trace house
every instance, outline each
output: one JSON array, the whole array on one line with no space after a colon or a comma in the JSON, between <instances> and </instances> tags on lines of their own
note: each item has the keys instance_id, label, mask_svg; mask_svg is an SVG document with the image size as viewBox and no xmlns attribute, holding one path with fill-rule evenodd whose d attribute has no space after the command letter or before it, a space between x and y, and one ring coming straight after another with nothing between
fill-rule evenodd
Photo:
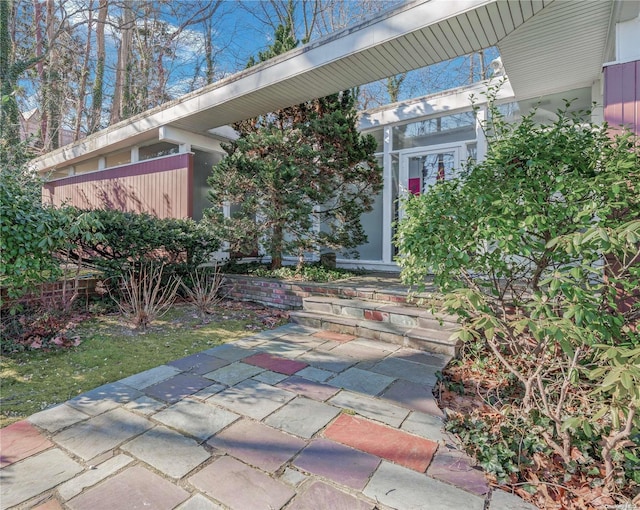
<instances>
[{"instance_id":1,"label":"house","mask_svg":"<svg viewBox=\"0 0 640 510\"><path fill-rule=\"evenodd\" d=\"M498 97L514 115L538 104L538 116L549 116L568 99L573 99L573 109L588 108L595 102L591 120L626 126L640 133L640 0L421 0L408 3L365 22L303 46L113 126L34 160L33 166L50 180L43 189L43 201L56 205L67 202L80 207L116 207L124 210L152 212L160 217L200 217L208 205L206 180L212 166L224 156L220 144L234 136L228 125L239 120L493 46L498 46L502 60L495 65L509 77ZM481 159L487 150L481 124L487 113L482 104L477 116L471 112L470 95L478 96L487 84L479 84L363 112L359 128L378 139L378 157L384 169L384 188L371 212L361 219L370 241L359 248L359 260L337 259L340 265L393 270L393 222L398 217L397 198L408 192L419 193L435 179L455 172L468 157Z\"/></svg>"}]
</instances>

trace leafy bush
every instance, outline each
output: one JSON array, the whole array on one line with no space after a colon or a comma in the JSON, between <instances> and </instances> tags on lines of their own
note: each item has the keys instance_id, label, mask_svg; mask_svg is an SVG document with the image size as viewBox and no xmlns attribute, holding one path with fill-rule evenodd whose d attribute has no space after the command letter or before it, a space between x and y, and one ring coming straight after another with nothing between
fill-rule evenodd
<instances>
[{"instance_id":1,"label":"leafy bush","mask_svg":"<svg viewBox=\"0 0 640 510\"><path fill-rule=\"evenodd\" d=\"M0 175L0 282L7 291L8 297L13 300L35 289L38 284L55 280L63 274L59 255L68 252L70 238L80 238L99 243L100 237L97 233L100 225L97 219L88 214L64 208L57 209L43 206L41 200L41 180L26 168L23 154L14 148L10 150L3 145L0 149L0 158L3 162Z\"/></svg>"},{"instance_id":2,"label":"leafy bush","mask_svg":"<svg viewBox=\"0 0 640 510\"><path fill-rule=\"evenodd\" d=\"M129 269L150 262L164 263L167 267L163 273L166 277L173 273L182 276L201 263L206 262L211 254L219 248L220 242L204 224L188 219L161 219L146 213L140 214L110 210L94 210L89 213L101 226L102 239L98 241L80 235L73 237L71 241L76 247L75 254L76 258L104 272L107 278L119 278L127 274Z\"/></svg>"},{"instance_id":3,"label":"leafy bush","mask_svg":"<svg viewBox=\"0 0 640 510\"><path fill-rule=\"evenodd\" d=\"M625 490L628 497L636 489L637 471L625 469L625 453L638 458L640 421L640 336L638 326L640 271L638 256L640 236L640 169L636 139L628 133L611 138L606 127L585 123L579 117L560 110L556 121L549 125L535 124L533 111L514 124L507 124L496 107L490 106L491 124L486 126L490 143L486 160L469 166L460 178L436 184L423 196L409 197L405 203L406 216L398 227L399 260L405 282L419 285L432 272L436 284L447 293L441 303L447 313L457 313L465 319L459 338L479 341L513 379L519 389L495 408L502 416L499 436L519 436L522 426L535 429L568 469L576 448L586 455L589 448L605 466L603 479L612 495L616 487ZM508 459L503 458L502 470L495 468L497 474L510 471ZM488 450L504 441L485 443Z\"/></svg>"}]
</instances>

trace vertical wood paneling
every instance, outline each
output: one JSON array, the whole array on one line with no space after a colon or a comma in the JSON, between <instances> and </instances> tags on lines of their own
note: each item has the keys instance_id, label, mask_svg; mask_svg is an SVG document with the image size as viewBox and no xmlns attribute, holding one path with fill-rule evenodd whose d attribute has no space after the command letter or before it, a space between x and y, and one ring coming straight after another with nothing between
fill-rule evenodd
<instances>
[{"instance_id":1,"label":"vertical wood paneling","mask_svg":"<svg viewBox=\"0 0 640 510\"><path fill-rule=\"evenodd\" d=\"M623 125L640 135L640 60L621 64L612 65L605 68L605 78L604 109L605 119L613 128Z\"/></svg>"},{"instance_id":2,"label":"vertical wood paneling","mask_svg":"<svg viewBox=\"0 0 640 510\"><path fill-rule=\"evenodd\" d=\"M107 208L139 213L143 212L152 214L162 218L187 218L190 214L190 203L189 190L192 186L189 175L192 158L190 154L181 154L170 158L122 166L112 170L107 170L79 176L75 176L47 183L43 189L43 199L57 206L65 203L82 208Z\"/></svg>"}]
</instances>

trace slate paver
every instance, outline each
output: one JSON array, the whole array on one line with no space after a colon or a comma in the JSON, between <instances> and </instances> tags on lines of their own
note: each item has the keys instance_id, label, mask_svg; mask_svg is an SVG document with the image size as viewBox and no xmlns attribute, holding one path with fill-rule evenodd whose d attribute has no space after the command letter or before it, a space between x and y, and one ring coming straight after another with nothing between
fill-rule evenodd
<instances>
[{"instance_id":1,"label":"slate paver","mask_svg":"<svg viewBox=\"0 0 640 510\"><path fill-rule=\"evenodd\" d=\"M0 430L0 467L4 467L19 461L54 446L37 428L27 421L23 420L12 424Z\"/></svg>"},{"instance_id":2,"label":"slate paver","mask_svg":"<svg viewBox=\"0 0 640 510\"><path fill-rule=\"evenodd\" d=\"M326 439L315 439L308 445L294 461L294 465L299 469L322 476L342 485L358 490L362 490L380 462L378 457L368 454Z\"/></svg>"},{"instance_id":3,"label":"slate paver","mask_svg":"<svg viewBox=\"0 0 640 510\"><path fill-rule=\"evenodd\" d=\"M304 438L310 438L329 423L329 422L339 414L339 409L335 407L303 397L298 397L281 408L266 419L265 423L277 428Z\"/></svg>"},{"instance_id":4,"label":"slate paver","mask_svg":"<svg viewBox=\"0 0 640 510\"><path fill-rule=\"evenodd\" d=\"M62 404L39 412L30 416L27 420L37 426L50 432L57 432L57 431L84 420L88 419L90 416L79 411L65 404Z\"/></svg>"},{"instance_id":5,"label":"slate paver","mask_svg":"<svg viewBox=\"0 0 640 510\"><path fill-rule=\"evenodd\" d=\"M379 340L377 340L360 337L353 341L353 345L363 346L375 352L377 351L385 355L390 352L394 352L400 350L401 346Z\"/></svg>"},{"instance_id":6,"label":"slate paver","mask_svg":"<svg viewBox=\"0 0 640 510\"><path fill-rule=\"evenodd\" d=\"M297 393L318 401L324 401L336 394L339 390L339 388L307 379L296 375L294 375L284 380L277 384L278 387Z\"/></svg>"},{"instance_id":7,"label":"slate paver","mask_svg":"<svg viewBox=\"0 0 640 510\"><path fill-rule=\"evenodd\" d=\"M196 494L184 503L177 507L176 510L224 510L223 507L213 502L204 496L200 494Z\"/></svg>"},{"instance_id":8,"label":"slate paver","mask_svg":"<svg viewBox=\"0 0 640 510\"><path fill-rule=\"evenodd\" d=\"M86 488L91 487L115 473L127 465L134 461L133 457L123 454L119 454L87 471L69 480L58 487L57 491L64 500L69 500L81 493Z\"/></svg>"},{"instance_id":9,"label":"slate paver","mask_svg":"<svg viewBox=\"0 0 640 510\"><path fill-rule=\"evenodd\" d=\"M298 359L307 363L316 368L333 372L341 372L356 364L358 360L346 356L334 355L329 352L324 352L320 350L313 350L301 355Z\"/></svg>"},{"instance_id":10,"label":"slate paver","mask_svg":"<svg viewBox=\"0 0 640 510\"><path fill-rule=\"evenodd\" d=\"M484 504L484 498L473 495L463 490L404 467L383 461L363 491L365 495L385 505L399 509L408 509L429 508L429 510L483 510Z\"/></svg>"},{"instance_id":11,"label":"slate paver","mask_svg":"<svg viewBox=\"0 0 640 510\"><path fill-rule=\"evenodd\" d=\"M204 364L206 365L212 362L213 367L205 371L205 373L216 369L230 363L228 360L224 360L221 358L216 358L203 353L197 353L167 363L167 365L174 367L182 371L191 371L193 372Z\"/></svg>"},{"instance_id":12,"label":"slate paver","mask_svg":"<svg viewBox=\"0 0 640 510\"><path fill-rule=\"evenodd\" d=\"M380 393L394 381L394 378L353 367L339 374L335 377L327 381L327 384L340 388L344 388L356 392L363 393L374 396Z\"/></svg>"},{"instance_id":13,"label":"slate paver","mask_svg":"<svg viewBox=\"0 0 640 510\"><path fill-rule=\"evenodd\" d=\"M146 396L142 396L135 400L126 404L124 407L126 409L137 412L144 415L150 415L158 411L167 405L166 403Z\"/></svg>"},{"instance_id":14,"label":"slate paver","mask_svg":"<svg viewBox=\"0 0 640 510\"><path fill-rule=\"evenodd\" d=\"M441 369L446 366L450 358L449 356L435 354L417 350L404 348L399 350L392 354L392 357L412 362L434 367Z\"/></svg>"},{"instance_id":15,"label":"slate paver","mask_svg":"<svg viewBox=\"0 0 640 510\"><path fill-rule=\"evenodd\" d=\"M204 356L198 364L190 368L189 372L200 375L204 375L205 374L223 367L233 362L230 361L212 356L202 355Z\"/></svg>"},{"instance_id":16,"label":"slate paver","mask_svg":"<svg viewBox=\"0 0 640 510\"><path fill-rule=\"evenodd\" d=\"M413 411L401 425L401 429L413 434L435 441L445 441L446 438L443 432L444 423L441 417L433 416L435 415Z\"/></svg>"},{"instance_id":17,"label":"slate paver","mask_svg":"<svg viewBox=\"0 0 640 510\"><path fill-rule=\"evenodd\" d=\"M226 389L210 398L209 401L225 407L235 412L248 416L257 420L261 420L279 408L290 400L294 399L297 394L253 380L246 380L236 385Z\"/></svg>"},{"instance_id":18,"label":"slate paver","mask_svg":"<svg viewBox=\"0 0 640 510\"><path fill-rule=\"evenodd\" d=\"M375 398L364 395L343 390L329 400L328 403L345 409L349 409L369 418L374 419L395 427L399 427L409 413L409 410Z\"/></svg>"},{"instance_id":19,"label":"slate paver","mask_svg":"<svg viewBox=\"0 0 640 510\"><path fill-rule=\"evenodd\" d=\"M165 427L157 426L120 447L123 450L143 461L159 471L175 479L181 478L210 457L209 453L195 441Z\"/></svg>"},{"instance_id":20,"label":"slate paver","mask_svg":"<svg viewBox=\"0 0 640 510\"><path fill-rule=\"evenodd\" d=\"M232 386L244 380L252 377L264 371L263 368L241 362L235 362L216 370L205 374L206 378L219 382L228 386Z\"/></svg>"},{"instance_id":21,"label":"slate paver","mask_svg":"<svg viewBox=\"0 0 640 510\"><path fill-rule=\"evenodd\" d=\"M404 466L419 472L423 472L427 469L438 446L435 442L355 416L342 414L322 433L327 438Z\"/></svg>"},{"instance_id":22,"label":"slate paver","mask_svg":"<svg viewBox=\"0 0 640 510\"><path fill-rule=\"evenodd\" d=\"M231 457L225 456L215 461L188 479L191 485L234 510L279 510L295 495L295 491L289 486L272 478L265 474Z\"/></svg>"},{"instance_id":23,"label":"slate paver","mask_svg":"<svg viewBox=\"0 0 640 510\"><path fill-rule=\"evenodd\" d=\"M62 506L55 498L51 497L50 499L45 502L34 507L33 506L33 510L64 510Z\"/></svg>"},{"instance_id":24,"label":"slate paver","mask_svg":"<svg viewBox=\"0 0 640 510\"><path fill-rule=\"evenodd\" d=\"M65 403L87 414L94 415L100 414L117 407L121 404L129 402L141 396L143 392L119 381L114 383L104 385L78 396Z\"/></svg>"},{"instance_id":25,"label":"slate paver","mask_svg":"<svg viewBox=\"0 0 640 510\"><path fill-rule=\"evenodd\" d=\"M294 487L298 486L309 478L304 474L299 471L290 468L286 468L280 477L280 480Z\"/></svg>"},{"instance_id":26,"label":"slate paver","mask_svg":"<svg viewBox=\"0 0 640 510\"><path fill-rule=\"evenodd\" d=\"M323 382L335 375L334 372L329 371L310 366L304 369L297 373L297 375L306 379L318 382Z\"/></svg>"},{"instance_id":27,"label":"slate paver","mask_svg":"<svg viewBox=\"0 0 640 510\"><path fill-rule=\"evenodd\" d=\"M334 341L336 342L343 343L349 342L356 339L357 337L353 335L346 334L330 331L323 330L318 332L311 335L317 338Z\"/></svg>"},{"instance_id":28,"label":"slate paver","mask_svg":"<svg viewBox=\"0 0 640 510\"><path fill-rule=\"evenodd\" d=\"M386 350L375 348L371 348L371 346L367 346L357 343L357 340L349 343L339 345L332 350L333 353L358 359L361 361L379 361L393 352L391 349Z\"/></svg>"},{"instance_id":29,"label":"slate paver","mask_svg":"<svg viewBox=\"0 0 640 510\"><path fill-rule=\"evenodd\" d=\"M154 473L140 466L133 466L77 496L66 503L71 510L127 510L149 508L156 510L170 510L187 499L191 495L183 489Z\"/></svg>"},{"instance_id":30,"label":"slate paver","mask_svg":"<svg viewBox=\"0 0 640 510\"><path fill-rule=\"evenodd\" d=\"M537 510L537 507L525 501L517 496L498 489L494 489L491 495L491 499L489 508L492 510Z\"/></svg>"},{"instance_id":31,"label":"slate paver","mask_svg":"<svg viewBox=\"0 0 640 510\"><path fill-rule=\"evenodd\" d=\"M253 466L269 472L275 472L303 448L306 442L268 426L248 419L243 419L230 426L207 441L209 446L225 452Z\"/></svg>"},{"instance_id":32,"label":"slate paver","mask_svg":"<svg viewBox=\"0 0 640 510\"><path fill-rule=\"evenodd\" d=\"M238 361L254 354L258 351L252 349L242 348L232 344L223 344L210 349L202 353L233 362Z\"/></svg>"},{"instance_id":33,"label":"slate paver","mask_svg":"<svg viewBox=\"0 0 640 510\"><path fill-rule=\"evenodd\" d=\"M55 435L51 440L85 460L89 460L103 453L140 434L153 426L149 420L126 410L118 408L70 427Z\"/></svg>"},{"instance_id":34,"label":"slate paver","mask_svg":"<svg viewBox=\"0 0 640 510\"><path fill-rule=\"evenodd\" d=\"M266 352L258 353L244 359L242 362L282 374L292 375L308 366L308 364L303 362L288 359L279 357Z\"/></svg>"},{"instance_id":35,"label":"slate paver","mask_svg":"<svg viewBox=\"0 0 640 510\"><path fill-rule=\"evenodd\" d=\"M2 489L2 495L1 502L2 508L8 508L28 500L42 493L75 476L83 470L82 466L73 460L59 449L54 448L35 455L17 463L8 466L0 470L0 485Z\"/></svg>"},{"instance_id":36,"label":"slate paver","mask_svg":"<svg viewBox=\"0 0 640 510\"><path fill-rule=\"evenodd\" d=\"M432 386L438 382L435 374L440 368L427 366L422 364L404 360L398 358L388 357L376 364L372 369L372 371L393 377L407 380L421 385Z\"/></svg>"},{"instance_id":37,"label":"slate paver","mask_svg":"<svg viewBox=\"0 0 640 510\"><path fill-rule=\"evenodd\" d=\"M297 343L284 341L282 339L278 339L259 346L259 350L263 352L288 358L296 358L310 350L312 346Z\"/></svg>"},{"instance_id":38,"label":"slate paver","mask_svg":"<svg viewBox=\"0 0 640 510\"><path fill-rule=\"evenodd\" d=\"M190 398L197 398L202 400L206 400L212 396L218 393L227 387L227 386L220 383L214 383L193 394Z\"/></svg>"},{"instance_id":39,"label":"slate paver","mask_svg":"<svg viewBox=\"0 0 640 510\"><path fill-rule=\"evenodd\" d=\"M270 385L275 385L282 381L288 377L286 374L278 373L267 370L260 373L253 377L253 379Z\"/></svg>"},{"instance_id":40,"label":"slate paver","mask_svg":"<svg viewBox=\"0 0 640 510\"><path fill-rule=\"evenodd\" d=\"M318 510L321 504L323 508L334 510L373 510L375 505L371 503L360 500L333 487L323 482L315 482L303 493L298 495L287 508L287 510Z\"/></svg>"},{"instance_id":41,"label":"slate paver","mask_svg":"<svg viewBox=\"0 0 640 510\"><path fill-rule=\"evenodd\" d=\"M483 495L487 493L489 489L488 483L482 471L474 468L472 459L463 452L449 448L443 447L435 455L432 463L427 472L429 476L462 488L469 492L479 495Z\"/></svg>"},{"instance_id":42,"label":"slate paver","mask_svg":"<svg viewBox=\"0 0 640 510\"><path fill-rule=\"evenodd\" d=\"M120 380L119 382L139 390L142 390L147 387L161 382L174 376L179 374L181 370L177 368L166 365L162 365Z\"/></svg>"},{"instance_id":43,"label":"slate paver","mask_svg":"<svg viewBox=\"0 0 640 510\"><path fill-rule=\"evenodd\" d=\"M154 420L184 432L189 435L203 441L210 437L239 418L238 415L227 410L212 405L206 402L200 402L194 399L185 399L154 415Z\"/></svg>"},{"instance_id":44,"label":"slate paver","mask_svg":"<svg viewBox=\"0 0 640 510\"><path fill-rule=\"evenodd\" d=\"M385 399L407 408L440 417L444 417L444 413L440 409L433 394L433 387L405 380L400 379L392 384L380 395Z\"/></svg>"},{"instance_id":45,"label":"slate paver","mask_svg":"<svg viewBox=\"0 0 640 510\"><path fill-rule=\"evenodd\" d=\"M174 403L185 397L193 394L206 387L211 385L211 381L198 375L187 374L181 373L162 382L145 388L145 393L149 396L168 403Z\"/></svg>"}]
</instances>

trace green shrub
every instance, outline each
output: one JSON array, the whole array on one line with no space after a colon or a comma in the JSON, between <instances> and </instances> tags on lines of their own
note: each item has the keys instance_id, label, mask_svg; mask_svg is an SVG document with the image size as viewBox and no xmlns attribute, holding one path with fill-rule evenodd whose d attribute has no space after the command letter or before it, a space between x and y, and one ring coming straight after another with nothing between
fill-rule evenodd
<instances>
[{"instance_id":1,"label":"green shrub","mask_svg":"<svg viewBox=\"0 0 640 510\"><path fill-rule=\"evenodd\" d=\"M99 242L79 236L73 237L72 242L76 247L75 255L86 263L102 271L109 278L120 278L127 275L129 270L147 262L165 263L166 267L163 273L164 277L184 275L200 264L207 261L210 255L219 248L220 242L204 224L188 219L161 219L146 213L140 214L110 210L96 210L88 213L102 225L101 233L103 237Z\"/></svg>"},{"instance_id":2,"label":"green shrub","mask_svg":"<svg viewBox=\"0 0 640 510\"><path fill-rule=\"evenodd\" d=\"M519 391L503 405L500 437L519 434L522 426L537 429L547 446L569 467L574 446L584 453L591 447L606 469L604 480L612 490L616 485L629 491L638 473L625 469L625 453L637 458L640 423L640 336L638 332L640 269L638 258L640 235L640 169L636 138L629 133L610 138L606 127L582 122L581 118L559 110L556 121L546 126L535 123L533 111L514 124L507 124L496 107L490 106L491 124L486 126L490 143L486 160L469 166L460 178L436 184L425 195L408 198L404 204L406 214L398 228L399 261L405 282L419 285L429 273L445 295L441 303L445 310L465 318L459 338L483 342L490 356L494 356L517 383ZM508 457L484 452L483 456L504 460L500 473L510 472ZM506 443L487 441L487 450Z\"/></svg>"}]
</instances>

